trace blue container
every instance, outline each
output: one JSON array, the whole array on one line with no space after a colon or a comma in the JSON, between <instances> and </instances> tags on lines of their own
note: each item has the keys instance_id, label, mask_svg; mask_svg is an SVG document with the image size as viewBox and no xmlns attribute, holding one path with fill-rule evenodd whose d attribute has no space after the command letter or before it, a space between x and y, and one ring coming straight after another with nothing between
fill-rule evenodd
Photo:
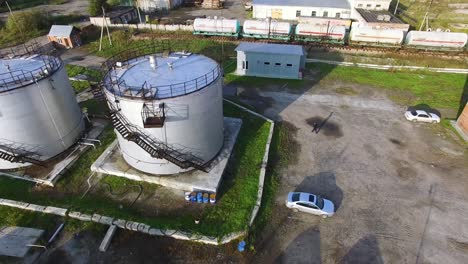
<instances>
[{"instance_id":1,"label":"blue container","mask_svg":"<svg viewBox=\"0 0 468 264\"><path fill-rule=\"evenodd\" d=\"M198 203L202 203L203 201L202 193L200 192L201 193L197 193L197 201Z\"/></svg>"},{"instance_id":2,"label":"blue container","mask_svg":"<svg viewBox=\"0 0 468 264\"><path fill-rule=\"evenodd\" d=\"M196 202L197 198L196 195L197 194L193 192L193 193L190 194L190 201L192 202Z\"/></svg>"},{"instance_id":3,"label":"blue container","mask_svg":"<svg viewBox=\"0 0 468 264\"><path fill-rule=\"evenodd\" d=\"M246 242L244 241L240 241L242 242L239 242L238 246L238 250L239 252L243 252L245 250Z\"/></svg>"},{"instance_id":4,"label":"blue container","mask_svg":"<svg viewBox=\"0 0 468 264\"><path fill-rule=\"evenodd\" d=\"M203 196L203 203L208 203L209 201L209 194L208 193L204 193Z\"/></svg>"}]
</instances>

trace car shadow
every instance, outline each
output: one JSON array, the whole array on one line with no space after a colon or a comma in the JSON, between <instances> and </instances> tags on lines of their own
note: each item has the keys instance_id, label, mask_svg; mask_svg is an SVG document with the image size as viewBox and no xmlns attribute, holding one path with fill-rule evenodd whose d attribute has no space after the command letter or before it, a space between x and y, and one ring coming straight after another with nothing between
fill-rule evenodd
<instances>
[{"instance_id":1,"label":"car shadow","mask_svg":"<svg viewBox=\"0 0 468 264\"><path fill-rule=\"evenodd\" d=\"M354 244L353 246L343 258L340 263L347 264L352 264L356 263L365 264L384 264L379 247L377 238L373 235L367 235Z\"/></svg>"},{"instance_id":2,"label":"car shadow","mask_svg":"<svg viewBox=\"0 0 468 264\"><path fill-rule=\"evenodd\" d=\"M333 202L335 206L335 212L340 208L343 198L343 192L341 188L337 186L336 181L336 175L332 172L321 172L312 176L308 176L296 187L295 192L303 192L312 193L323 197Z\"/></svg>"},{"instance_id":3,"label":"car shadow","mask_svg":"<svg viewBox=\"0 0 468 264\"><path fill-rule=\"evenodd\" d=\"M407 111L420 110L427 111L425 112L433 113L440 117L441 117L441 112L438 110L429 106L428 104L420 104L413 106L409 106L407 109Z\"/></svg>"},{"instance_id":4,"label":"car shadow","mask_svg":"<svg viewBox=\"0 0 468 264\"><path fill-rule=\"evenodd\" d=\"M289 244L283 252L277 257L273 263L298 263L321 264L320 231L314 228L309 228L304 232L299 235L292 241Z\"/></svg>"}]
</instances>

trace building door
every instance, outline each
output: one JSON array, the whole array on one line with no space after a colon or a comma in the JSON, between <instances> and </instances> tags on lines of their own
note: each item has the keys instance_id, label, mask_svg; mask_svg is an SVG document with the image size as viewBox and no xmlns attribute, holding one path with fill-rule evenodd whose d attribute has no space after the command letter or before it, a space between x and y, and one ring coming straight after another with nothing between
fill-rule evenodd
<instances>
[{"instance_id":1,"label":"building door","mask_svg":"<svg viewBox=\"0 0 468 264\"><path fill-rule=\"evenodd\" d=\"M64 38L64 43L66 47L71 47L70 42L68 38Z\"/></svg>"},{"instance_id":2,"label":"building door","mask_svg":"<svg viewBox=\"0 0 468 264\"><path fill-rule=\"evenodd\" d=\"M282 19L282 9L272 9L271 13L271 17L274 19Z\"/></svg>"}]
</instances>

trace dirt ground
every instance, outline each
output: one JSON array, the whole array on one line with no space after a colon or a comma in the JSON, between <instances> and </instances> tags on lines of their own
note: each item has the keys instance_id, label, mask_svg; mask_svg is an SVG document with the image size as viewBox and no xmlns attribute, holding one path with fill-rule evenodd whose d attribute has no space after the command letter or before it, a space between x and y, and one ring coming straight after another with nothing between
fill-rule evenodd
<instances>
[{"instance_id":1,"label":"dirt ground","mask_svg":"<svg viewBox=\"0 0 468 264\"><path fill-rule=\"evenodd\" d=\"M105 234L95 235L85 234L80 238L62 237L54 249L41 256L40 263L52 263L59 258L64 263L151 263L161 262L182 263L410 263L466 263L468 256L468 150L451 131L447 132L441 125L421 124L406 121L403 116L406 106L396 105L387 98L387 94L376 88L335 82L313 84L307 82L303 90L289 90L279 83L277 87L264 87L260 90L253 87L239 89L240 97L244 102L253 104L273 119L287 121L298 129L294 138L301 147L297 153L297 162L284 169L271 221L253 250L242 254L236 251L236 242L218 247L121 231L115 237L107 253L98 253L98 245ZM322 195L335 203L337 211L333 217L326 219L302 213L295 213L285 208L284 201L288 191L305 191ZM312 123L324 124L318 134L312 132ZM343 86L349 95L342 94Z\"/></svg>"}]
</instances>

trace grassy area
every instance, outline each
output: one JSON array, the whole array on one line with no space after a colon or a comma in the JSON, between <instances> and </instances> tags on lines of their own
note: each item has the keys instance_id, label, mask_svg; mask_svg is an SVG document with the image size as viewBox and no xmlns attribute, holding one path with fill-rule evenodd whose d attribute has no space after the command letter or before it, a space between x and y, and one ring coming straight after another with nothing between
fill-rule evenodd
<instances>
[{"instance_id":1,"label":"grassy area","mask_svg":"<svg viewBox=\"0 0 468 264\"><path fill-rule=\"evenodd\" d=\"M106 102L104 102L98 101L94 99L91 99L80 103L80 107L82 108L86 108L88 113L91 115L107 115L108 111L108 107Z\"/></svg>"},{"instance_id":2,"label":"grassy area","mask_svg":"<svg viewBox=\"0 0 468 264\"><path fill-rule=\"evenodd\" d=\"M105 196L98 193L89 194L83 198L80 198L86 186L86 180L90 174L90 166L95 160L116 137L110 126L106 129L101 139L102 145L95 150L91 150L82 155L58 183L54 189L43 187L37 187L31 183L4 177L0 179L0 197L10 199L47 205L59 206L87 213L97 213L125 219L143 222L155 227L185 230L201 233L208 235L220 237L228 233L245 229L252 209L255 203L257 192L258 177L270 124L259 118L253 116L231 105L226 104L224 108L226 116L240 117L244 121L234 151L229 171L229 176L223 182L221 188L221 195L216 206L208 207L201 216L201 223L196 225L192 216L162 217L146 217L145 213L130 207L121 208L119 203L112 201ZM132 184L132 181L107 176L103 181L107 183L118 192L119 186ZM96 103L87 103L96 108L101 107ZM147 186L148 190L152 188Z\"/></svg>"},{"instance_id":3,"label":"grassy area","mask_svg":"<svg viewBox=\"0 0 468 264\"><path fill-rule=\"evenodd\" d=\"M12 10L18 10L36 6L47 4L56 5L63 4L67 2L67 0L15 0L13 1L8 1L9 5ZM8 12L8 9L4 1L0 1L0 12Z\"/></svg>"},{"instance_id":4,"label":"grassy area","mask_svg":"<svg viewBox=\"0 0 468 264\"><path fill-rule=\"evenodd\" d=\"M88 78L88 80L78 81L71 81L71 84L77 94L91 87L90 81L94 82L98 82L102 77L101 78L102 75L100 71L95 70L77 65L67 64L66 66L66 70L69 77L74 77L80 75L86 75Z\"/></svg>"},{"instance_id":5,"label":"grassy area","mask_svg":"<svg viewBox=\"0 0 468 264\"><path fill-rule=\"evenodd\" d=\"M366 69L355 67L336 66L332 65L317 63L307 64L307 68L315 72L320 80L331 81L339 80L340 81L373 86L391 91L390 97L397 102L402 104L409 105L426 104L435 108L458 109L461 97L467 81L467 76L462 74L456 74L438 73L422 71L393 71L370 69Z\"/></svg>"},{"instance_id":6,"label":"grassy area","mask_svg":"<svg viewBox=\"0 0 468 264\"><path fill-rule=\"evenodd\" d=\"M438 28L449 29L460 32L468 32L468 29L457 29L451 24L461 23L468 24L468 14L464 14L461 12L457 12L457 7L450 7L449 4L466 3L466 1L454 0L438 0L433 3L429 12L429 27L434 29ZM428 0L424 1L408 0L400 0L399 10L397 16L407 23L408 23L414 28L418 30L421 24L423 18L428 9L430 1ZM390 9L394 11L395 1Z\"/></svg>"}]
</instances>

